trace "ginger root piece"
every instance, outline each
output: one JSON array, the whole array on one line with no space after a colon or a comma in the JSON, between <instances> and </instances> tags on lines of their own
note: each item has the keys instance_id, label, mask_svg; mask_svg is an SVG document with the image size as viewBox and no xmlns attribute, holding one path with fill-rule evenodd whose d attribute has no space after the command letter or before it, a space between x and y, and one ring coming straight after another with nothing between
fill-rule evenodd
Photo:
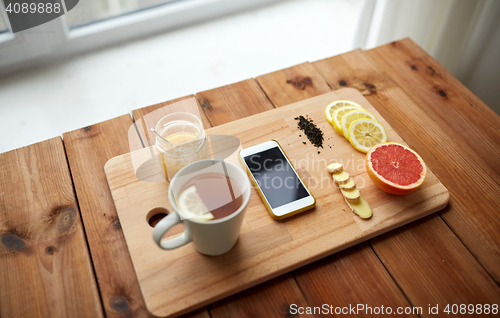
<instances>
[{"instance_id":1,"label":"ginger root piece","mask_svg":"<svg viewBox=\"0 0 500 318\"><path fill-rule=\"evenodd\" d=\"M342 171L340 172L339 172L332 174L332 177L337 184L341 184L346 183L349 179L349 175L347 172L343 171Z\"/></svg>"},{"instance_id":2,"label":"ginger root piece","mask_svg":"<svg viewBox=\"0 0 500 318\"><path fill-rule=\"evenodd\" d=\"M358 216L363 219L367 219L372 216L372 212L371 208L368 203L360 194L360 192L356 185L354 181L349 175L350 174L343 170L343 166L339 163L333 163L327 166L327 171L332 173L332 177L338 186L340 190L343 195L345 201L351 210Z\"/></svg>"},{"instance_id":3,"label":"ginger root piece","mask_svg":"<svg viewBox=\"0 0 500 318\"><path fill-rule=\"evenodd\" d=\"M327 171L330 173L334 173L341 172L343 169L343 165L340 163L332 163L327 166Z\"/></svg>"},{"instance_id":4,"label":"ginger root piece","mask_svg":"<svg viewBox=\"0 0 500 318\"><path fill-rule=\"evenodd\" d=\"M351 178L350 178L344 183L339 185L340 189L343 190L352 190L356 188L356 185L353 179Z\"/></svg>"},{"instance_id":5,"label":"ginger root piece","mask_svg":"<svg viewBox=\"0 0 500 318\"><path fill-rule=\"evenodd\" d=\"M371 217L372 215L372 209L364 198L360 196L358 201L354 202L350 202L345 199L346 202L349 207L352 211L353 212L361 218L363 219L367 219Z\"/></svg>"},{"instance_id":6,"label":"ginger root piece","mask_svg":"<svg viewBox=\"0 0 500 318\"><path fill-rule=\"evenodd\" d=\"M341 191L346 201L350 202L354 202L360 199L360 192L358 188L355 188L351 190L347 190L341 189Z\"/></svg>"}]
</instances>

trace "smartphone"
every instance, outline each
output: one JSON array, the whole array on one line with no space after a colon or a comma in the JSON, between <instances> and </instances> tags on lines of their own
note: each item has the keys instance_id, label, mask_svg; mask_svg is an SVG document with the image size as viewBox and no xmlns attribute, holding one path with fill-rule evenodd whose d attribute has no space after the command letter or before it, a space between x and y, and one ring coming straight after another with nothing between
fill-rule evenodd
<instances>
[{"instance_id":1,"label":"smartphone","mask_svg":"<svg viewBox=\"0 0 500 318\"><path fill-rule=\"evenodd\" d=\"M275 219L280 220L285 218L307 210L315 206L315 199L309 190L299 176L283 150L277 141L271 140L239 151L239 156L260 196L271 216Z\"/></svg>"}]
</instances>

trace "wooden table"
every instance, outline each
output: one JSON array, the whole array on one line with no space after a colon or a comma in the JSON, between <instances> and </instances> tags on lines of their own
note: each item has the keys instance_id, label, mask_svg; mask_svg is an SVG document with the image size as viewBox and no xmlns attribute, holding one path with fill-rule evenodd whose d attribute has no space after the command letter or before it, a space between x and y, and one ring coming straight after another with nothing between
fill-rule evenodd
<instances>
[{"instance_id":1,"label":"wooden table","mask_svg":"<svg viewBox=\"0 0 500 318\"><path fill-rule=\"evenodd\" d=\"M290 305L347 307L362 304L372 307L423 307L420 316L431 316L427 307L439 305L440 314L447 304L500 304L500 117L496 114L409 38L365 51L357 50L316 62L299 64L290 68L196 94L205 125L214 126L344 87L354 87L360 91L410 146L421 154L430 168L449 190L451 195L449 206L442 211L193 312L188 317L263 317L290 316ZM117 118L66 133L59 137L1 154L0 161L0 317L148 317L105 177L103 167L108 159L129 151L128 127L147 113L175 101L169 101L133 111L133 119L127 114Z\"/></svg>"}]
</instances>

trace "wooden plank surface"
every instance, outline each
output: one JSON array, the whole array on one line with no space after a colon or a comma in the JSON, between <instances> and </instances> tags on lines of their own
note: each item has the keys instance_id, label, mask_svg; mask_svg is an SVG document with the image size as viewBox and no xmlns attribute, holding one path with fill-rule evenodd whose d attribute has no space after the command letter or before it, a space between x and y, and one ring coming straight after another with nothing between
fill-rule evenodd
<instances>
[{"instance_id":1,"label":"wooden plank surface","mask_svg":"<svg viewBox=\"0 0 500 318\"><path fill-rule=\"evenodd\" d=\"M448 185L455 202L454 209L441 214L446 222L467 247L500 285L500 218L497 208L492 208L500 205L499 170L500 117L496 114L411 40L406 39L366 52L366 54L376 61L417 104L423 110L413 115L424 116L418 121L401 123L405 125L412 124L411 129L420 130L418 139L425 135L434 146L427 145L432 165L441 167L436 173L443 182ZM432 122L432 129L423 129L417 127L425 127ZM444 96L436 92L436 86L440 91L447 92ZM474 194L481 193L481 199ZM420 141L415 138L416 145Z\"/></svg>"},{"instance_id":2,"label":"wooden plank surface","mask_svg":"<svg viewBox=\"0 0 500 318\"><path fill-rule=\"evenodd\" d=\"M444 308L449 304L493 304L498 303L500 296L500 288L438 215L433 215L420 222L415 222L387 234L371 240L371 244L391 275L414 306L425 308L430 304L434 307L437 303L440 308ZM435 316L424 311L422 316L431 317Z\"/></svg>"},{"instance_id":3,"label":"wooden plank surface","mask_svg":"<svg viewBox=\"0 0 500 318\"><path fill-rule=\"evenodd\" d=\"M367 51L368 55L380 65L391 77L433 120L437 124L450 136L454 137L457 142L467 145L477 153L481 153L491 169L495 171L497 176L500 176L500 138L500 117L421 48L408 38Z\"/></svg>"},{"instance_id":4,"label":"wooden plank surface","mask_svg":"<svg viewBox=\"0 0 500 318\"><path fill-rule=\"evenodd\" d=\"M4 153L0 155L0 312L0 317L103 317L103 312L81 221L62 142L60 136L46 141Z\"/></svg>"},{"instance_id":5,"label":"wooden plank surface","mask_svg":"<svg viewBox=\"0 0 500 318\"><path fill-rule=\"evenodd\" d=\"M392 80L366 53L358 50L313 63L332 87L347 86L361 88L367 98L394 127L411 147L418 151L430 168L448 188L452 194L450 205L443 213L470 213L470 209L479 209L469 204L482 205L476 198L467 205L461 204L460 192L475 184L468 176L483 184L486 177L480 175L480 169L468 158L463 156L464 146L459 146L418 106ZM440 306L450 303L459 303L467 300L467 296L475 296L461 291L466 281L474 293L492 301L500 296L498 287L462 244L460 240L438 216L433 216L376 239L372 245L377 254L412 304L422 306L438 302ZM496 186L490 179L485 190L489 198L495 200ZM451 274L448 261L462 269L463 276L459 279ZM418 247L418 253L412 248L399 248L397 257L391 257L395 248L395 243L399 246ZM423 279L415 280L415 266L419 267ZM489 255L494 260L497 256ZM477 230L473 233L482 233Z\"/></svg>"},{"instance_id":6,"label":"wooden plank surface","mask_svg":"<svg viewBox=\"0 0 500 318\"><path fill-rule=\"evenodd\" d=\"M367 243L363 243L358 246L341 252L336 256L329 257L327 261L321 262L321 265L312 264L295 273L299 285L309 303L316 306L321 303L328 303L343 307L360 302L372 306L380 306L380 304L386 304L394 307L405 306L409 304L403 295ZM309 63L305 63L298 66L257 77L259 83L276 107L285 105L290 101L295 102L307 99L318 94L331 91L331 89L318 71ZM372 268L370 278L377 282L383 292L377 293L365 293L372 282L371 280L359 280L366 274L366 267ZM330 292L319 295L315 290L316 286L325 286L330 285L341 291L351 290L354 292L338 294ZM311 85L305 88L287 83L293 78L311 78ZM344 269L348 271L350 275L345 275ZM345 264L350 264L346 268ZM352 251L360 251L356 253Z\"/></svg>"},{"instance_id":7,"label":"wooden plank surface","mask_svg":"<svg viewBox=\"0 0 500 318\"><path fill-rule=\"evenodd\" d=\"M278 107L286 105L312 97L329 92L331 89L326 82L317 71L310 63L303 63L292 67L257 77L256 79L274 106Z\"/></svg>"},{"instance_id":8,"label":"wooden plank surface","mask_svg":"<svg viewBox=\"0 0 500 318\"><path fill-rule=\"evenodd\" d=\"M133 122L128 114L120 117L66 133L63 136L69 163L87 237L89 247L91 253L105 311L107 317L149 317L144 303L128 252L121 227L105 177L103 168L108 159L121 154L129 152L128 132Z\"/></svg>"},{"instance_id":9,"label":"wooden plank surface","mask_svg":"<svg viewBox=\"0 0 500 318\"><path fill-rule=\"evenodd\" d=\"M214 89L197 93L196 96L209 121L212 126L216 126L231 121L242 118L274 108L260 88L255 79L250 79Z\"/></svg>"},{"instance_id":10,"label":"wooden plank surface","mask_svg":"<svg viewBox=\"0 0 500 318\"><path fill-rule=\"evenodd\" d=\"M294 275L309 304L318 307L328 304L335 307L346 308L360 304L372 308L384 306L385 308L390 307L396 312L396 308L401 307L405 308L411 305L395 283L367 243L363 243L294 271ZM363 311L355 314L342 314L342 317L351 317L370 316L370 312ZM417 315L407 315L412 316L417 317Z\"/></svg>"},{"instance_id":11,"label":"wooden plank surface","mask_svg":"<svg viewBox=\"0 0 500 318\"><path fill-rule=\"evenodd\" d=\"M140 157L144 156L142 161L155 165L158 174L162 175L162 169L157 160L151 161L150 149L146 149L114 158L106 163L105 171L140 285L148 308L154 315L161 316L174 315L224 297L348 247L442 209L448 202L448 192L430 170L421 188L405 196L388 195L371 183L362 164L365 154L356 151L344 137L335 132L324 116L324 106L333 100L342 99L353 100L375 115L386 130L391 141L402 142L394 131L358 91L354 89L342 89L253 116L209 129L206 134L233 135L241 140L242 147L249 147L273 138L281 143L317 200L315 209L299 216L278 222L271 218L254 189L247 209L238 244L226 254L215 258L208 258L198 253L189 245L170 251L159 252L151 237L153 230L147 221L149 213L161 206L172 212L167 196L168 183L155 183L138 180L135 173ZM357 183L373 210L373 216L368 220L362 220L350 211L326 169L327 162L341 161ZM296 128L296 115L307 112L318 126L329 135L334 146L321 149L321 153L310 145L304 145ZM173 292L167 294L167 288Z\"/></svg>"},{"instance_id":12,"label":"wooden plank surface","mask_svg":"<svg viewBox=\"0 0 500 318\"><path fill-rule=\"evenodd\" d=\"M231 318L236 317L282 317L295 316L291 310L291 305L294 304L298 307L307 307L308 304L304 298L301 291L290 273L279 277L210 305L210 311L211 317ZM299 317L315 317L314 315L304 314Z\"/></svg>"}]
</instances>

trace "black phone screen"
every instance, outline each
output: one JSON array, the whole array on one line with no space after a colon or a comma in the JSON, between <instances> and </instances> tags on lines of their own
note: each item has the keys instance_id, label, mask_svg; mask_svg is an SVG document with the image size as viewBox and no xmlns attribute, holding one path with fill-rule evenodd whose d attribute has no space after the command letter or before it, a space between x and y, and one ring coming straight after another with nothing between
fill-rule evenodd
<instances>
[{"instance_id":1,"label":"black phone screen","mask_svg":"<svg viewBox=\"0 0 500 318\"><path fill-rule=\"evenodd\" d=\"M270 205L273 209L278 207L308 196L309 194L297 176L292 167L278 147L274 147L264 151L244 157L245 162L257 183Z\"/></svg>"}]
</instances>

